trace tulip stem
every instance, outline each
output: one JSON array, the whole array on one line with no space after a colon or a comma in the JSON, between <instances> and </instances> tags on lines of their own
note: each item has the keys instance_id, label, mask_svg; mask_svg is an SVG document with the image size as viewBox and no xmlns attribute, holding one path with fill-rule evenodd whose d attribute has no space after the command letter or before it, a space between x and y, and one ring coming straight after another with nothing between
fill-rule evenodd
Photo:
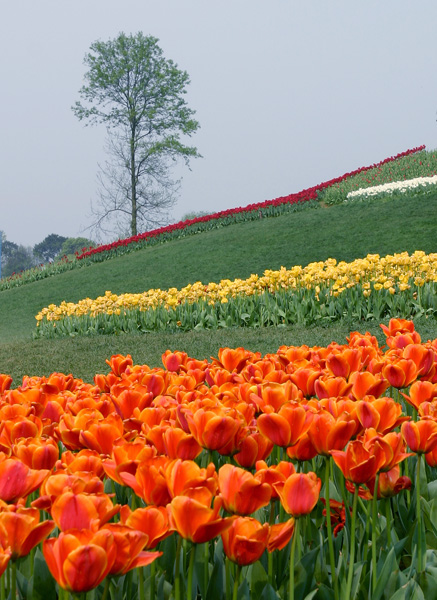
<instances>
[{"instance_id":1,"label":"tulip stem","mask_svg":"<svg viewBox=\"0 0 437 600\"><path fill-rule=\"evenodd\" d=\"M241 565L237 565L237 567L235 575L233 590L233 600L237 600L238 596L238 591L240 578L241 570L242 569Z\"/></svg>"},{"instance_id":2,"label":"tulip stem","mask_svg":"<svg viewBox=\"0 0 437 600\"><path fill-rule=\"evenodd\" d=\"M195 556L197 545L192 543L191 548L189 564L188 572L187 591L187 600L191 600L193 596L193 577L195 558Z\"/></svg>"},{"instance_id":3,"label":"tulip stem","mask_svg":"<svg viewBox=\"0 0 437 600\"><path fill-rule=\"evenodd\" d=\"M299 533L299 518L296 518L294 527L290 557L290 561L289 572L290 570L289 579L289 600L294 600L295 576L294 572L295 560L296 543Z\"/></svg>"},{"instance_id":4,"label":"tulip stem","mask_svg":"<svg viewBox=\"0 0 437 600\"><path fill-rule=\"evenodd\" d=\"M155 581L156 565L155 561L153 561L150 566L150 600L154 600L155 596Z\"/></svg>"},{"instance_id":5,"label":"tulip stem","mask_svg":"<svg viewBox=\"0 0 437 600\"><path fill-rule=\"evenodd\" d=\"M268 580L269 584L273 587L273 552L268 552ZM272 526L275 522L275 502L272 501L270 505L269 525Z\"/></svg>"},{"instance_id":6,"label":"tulip stem","mask_svg":"<svg viewBox=\"0 0 437 600\"><path fill-rule=\"evenodd\" d=\"M139 600L145 600L144 585L144 577L143 568L139 566L138 570L139 588Z\"/></svg>"},{"instance_id":7,"label":"tulip stem","mask_svg":"<svg viewBox=\"0 0 437 600\"><path fill-rule=\"evenodd\" d=\"M416 513L417 517L418 539L418 556L417 569L420 574L424 569L423 563L422 542L422 530L421 507L420 482L420 474L421 454L417 454L416 477Z\"/></svg>"},{"instance_id":8,"label":"tulip stem","mask_svg":"<svg viewBox=\"0 0 437 600\"><path fill-rule=\"evenodd\" d=\"M0 600L5 600L5 577L1 576L0 579Z\"/></svg>"},{"instance_id":9,"label":"tulip stem","mask_svg":"<svg viewBox=\"0 0 437 600\"><path fill-rule=\"evenodd\" d=\"M209 569L209 544L210 543L206 542L204 548L204 559L203 557L204 562L203 566L204 572L203 570L204 578L204 583L205 595L208 587Z\"/></svg>"},{"instance_id":10,"label":"tulip stem","mask_svg":"<svg viewBox=\"0 0 437 600\"><path fill-rule=\"evenodd\" d=\"M351 592L353 576L354 569L355 553L356 522L357 504L358 498L358 494L359 486L355 483L355 489L353 501L352 516L351 532L350 551L350 558L346 590L345 599L349 600L351 596Z\"/></svg>"},{"instance_id":11,"label":"tulip stem","mask_svg":"<svg viewBox=\"0 0 437 600\"><path fill-rule=\"evenodd\" d=\"M373 492L372 507L372 580L373 590L375 591L377 583L377 562L376 551L377 529L377 498L378 492L379 474L376 474L374 488Z\"/></svg>"},{"instance_id":12,"label":"tulip stem","mask_svg":"<svg viewBox=\"0 0 437 600\"><path fill-rule=\"evenodd\" d=\"M391 524L393 519L391 510L390 499L386 498L385 502L386 514L386 524L387 544L387 548L391 548Z\"/></svg>"},{"instance_id":13,"label":"tulip stem","mask_svg":"<svg viewBox=\"0 0 437 600\"><path fill-rule=\"evenodd\" d=\"M105 600L107 599L110 583L110 578L108 577L106 577L104 590L102 594L101 600Z\"/></svg>"},{"instance_id":14,"label":"tulip stem","mask_svg":"<svg viewBox=\"0 0 437 600\"><path fill-rule=\"evenodd\" d=\"M331 578L333 583L335 600L339 600L338 587L338 583L336 573L335 561L332 534L331 516L330 501L329 484L330 480L330 457L326 457L325 466L325 491L326 513L327 527L328 539L328 543L330 560L331 574Z\"/></svg>"},{"instance_id":15,"label":"tulip stem","mask_svg":"<svg viewBox=\"0 0 437 600\"><path fill-rule=\"evenodd\" d=\"M182 538L180 535L178 538L176 551L175 562L175 578L174 582L175 588L175 600L181 600L181 593L180 570L180 559L182 543Z\"/></svg>"},{"instance_id":16,"label":"tulip stem","mask_svg":"<svg viewBox=\"0 0 437 600\"><path fill-rule=\"evenodd\" d=\"M11 595L10 593L11 600L15 600L16 598L16 563L15 561L11 561Z\"/></svg>"}]
</instances>

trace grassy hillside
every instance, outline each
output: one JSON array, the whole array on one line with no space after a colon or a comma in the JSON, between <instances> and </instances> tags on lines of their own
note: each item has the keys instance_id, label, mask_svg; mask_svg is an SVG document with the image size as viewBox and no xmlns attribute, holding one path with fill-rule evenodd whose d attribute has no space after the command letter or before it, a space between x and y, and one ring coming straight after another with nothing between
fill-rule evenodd
<instances>
[{"instance_id":1,"label":"grassy hillside","mask_svg":"<svg viewBox=\"0 0 437 600\"><path fill-rule=\"evenodd\" d=\"M194 356L207 356L223 345L245 345L254 350L273 351L283 343L302 343L317 344L321 333L296 332L296 342L293 331L259 331L238 330L174 335L152 334L145 336L127 336L122 339L100 338L73 339L51 341L31 339L35 324L35 315L42 307L65 300L75 302L84 297L95 297L109 290L115 293L143 291L150 288L180 287L195 281L210 282L226 278L247 277L252 273L326 259L330 257L347 261L373 253L382 255L405 251L423 250L428 253L437 251L437 193L426 197L416 196L390 197L327 207L321 205L278 217L237 224L149 248L0 293L0 371L12 374L16 381L24 374L44 375L54 370L67 371L88 379L92 373L106 370L104 359L117 352L131 353L137 361L158 364L160 354L168 347L189 351ZM337 336L341 342L350 328L359 324L348 323L327 331L328 342ZM433 336L433 324L425 323L429 338Z\"/></svg>"}]
</instances>

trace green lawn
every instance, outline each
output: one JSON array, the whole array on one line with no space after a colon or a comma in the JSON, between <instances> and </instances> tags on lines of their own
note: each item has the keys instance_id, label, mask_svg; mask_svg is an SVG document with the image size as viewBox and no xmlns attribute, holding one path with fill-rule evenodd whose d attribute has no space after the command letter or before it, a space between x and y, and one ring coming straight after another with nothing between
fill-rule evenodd
<instances>
[{"instance_id":1,"label":"green lawn","mask_svg":"<svg viewBox=\"0 0 437 600\"><path fill-rule=\"evenodd\" d=\"M115 353L131 353L136 361L156 366L161 353L169 347L186 351L199 358L215 354L220 346L242 346L263 352L275 351L280 344L325 344L334 339L342 343L350 329L378 330L378 324L342 323L325 329L225 330L171 335L167 333L114 337L96 337L55 340L32 340L36 314L43 307L63 300L75 302L84 297L95 297L110 289L113 293L140 292L150 288L180 287L199 280L205 283L222 279L246 278L252 273L332 258L349 261L373 252L382 255L405 251L423 250L428 253L437 251L437 193L424 199L420 196L390 197L328 207L321 206L272 218L238 224L169 242L9 290L0 292L0 372L11 373L17 385L23 375L45 375L54 370L70 372L89 381L93 373L106 371L105 359ZM423 322L421 332L425 339L437 337L435 321Z\"/></svg>"}]
</instances>

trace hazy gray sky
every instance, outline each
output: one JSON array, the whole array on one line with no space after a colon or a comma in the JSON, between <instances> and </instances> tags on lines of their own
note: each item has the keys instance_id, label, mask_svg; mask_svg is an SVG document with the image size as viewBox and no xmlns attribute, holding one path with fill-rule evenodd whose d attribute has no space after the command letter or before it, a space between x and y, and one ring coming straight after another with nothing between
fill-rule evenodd
<instances>
[{"instance_id":1,"label":"hazy gray sky","mask_svg":"<svg viewBox=\"0 0 437 600\"><path fill-rule=\"evenodd\" d=\"M174 211L174 222L190 211L216 211L286 195L424 143L429 150L437 147L437 67L437 0L160 0L2 0L0 11L0 227L11 241L31 247L51 233L74 237L84 235L91 203L97 196L97 164L104 161L105 126L86 127L75 118L70 108L78 98L85 70L82 59L93 42L139 31L157 37L166 57L175 61L191 78L187 99L202 127L191 140L205 158L192 161L192 171L184 170L179 201Z\"/></svg>"}]
</instances>

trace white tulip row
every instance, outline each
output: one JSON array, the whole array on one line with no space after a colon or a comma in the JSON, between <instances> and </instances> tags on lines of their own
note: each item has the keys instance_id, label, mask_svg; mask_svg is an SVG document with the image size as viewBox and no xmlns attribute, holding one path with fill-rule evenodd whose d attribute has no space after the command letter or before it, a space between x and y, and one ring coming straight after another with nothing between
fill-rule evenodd
<instances>
[{"instance_id":1,"label":"white tulip row","mask_svg":"<svg viewBox=\"0 0 437 600\"><path fill-rule=\"evenodd\" d=\"M367 188L361 188L355 191L349 192L347 195L347 199L355 198L359 196L368 197L386 193L387 195L397 191L404 193L413 189L423 187L427 187L433 185L437 185L437 175L430 177L421 177L403 181L393 182Z\"/></svg>"}]
</instances>

